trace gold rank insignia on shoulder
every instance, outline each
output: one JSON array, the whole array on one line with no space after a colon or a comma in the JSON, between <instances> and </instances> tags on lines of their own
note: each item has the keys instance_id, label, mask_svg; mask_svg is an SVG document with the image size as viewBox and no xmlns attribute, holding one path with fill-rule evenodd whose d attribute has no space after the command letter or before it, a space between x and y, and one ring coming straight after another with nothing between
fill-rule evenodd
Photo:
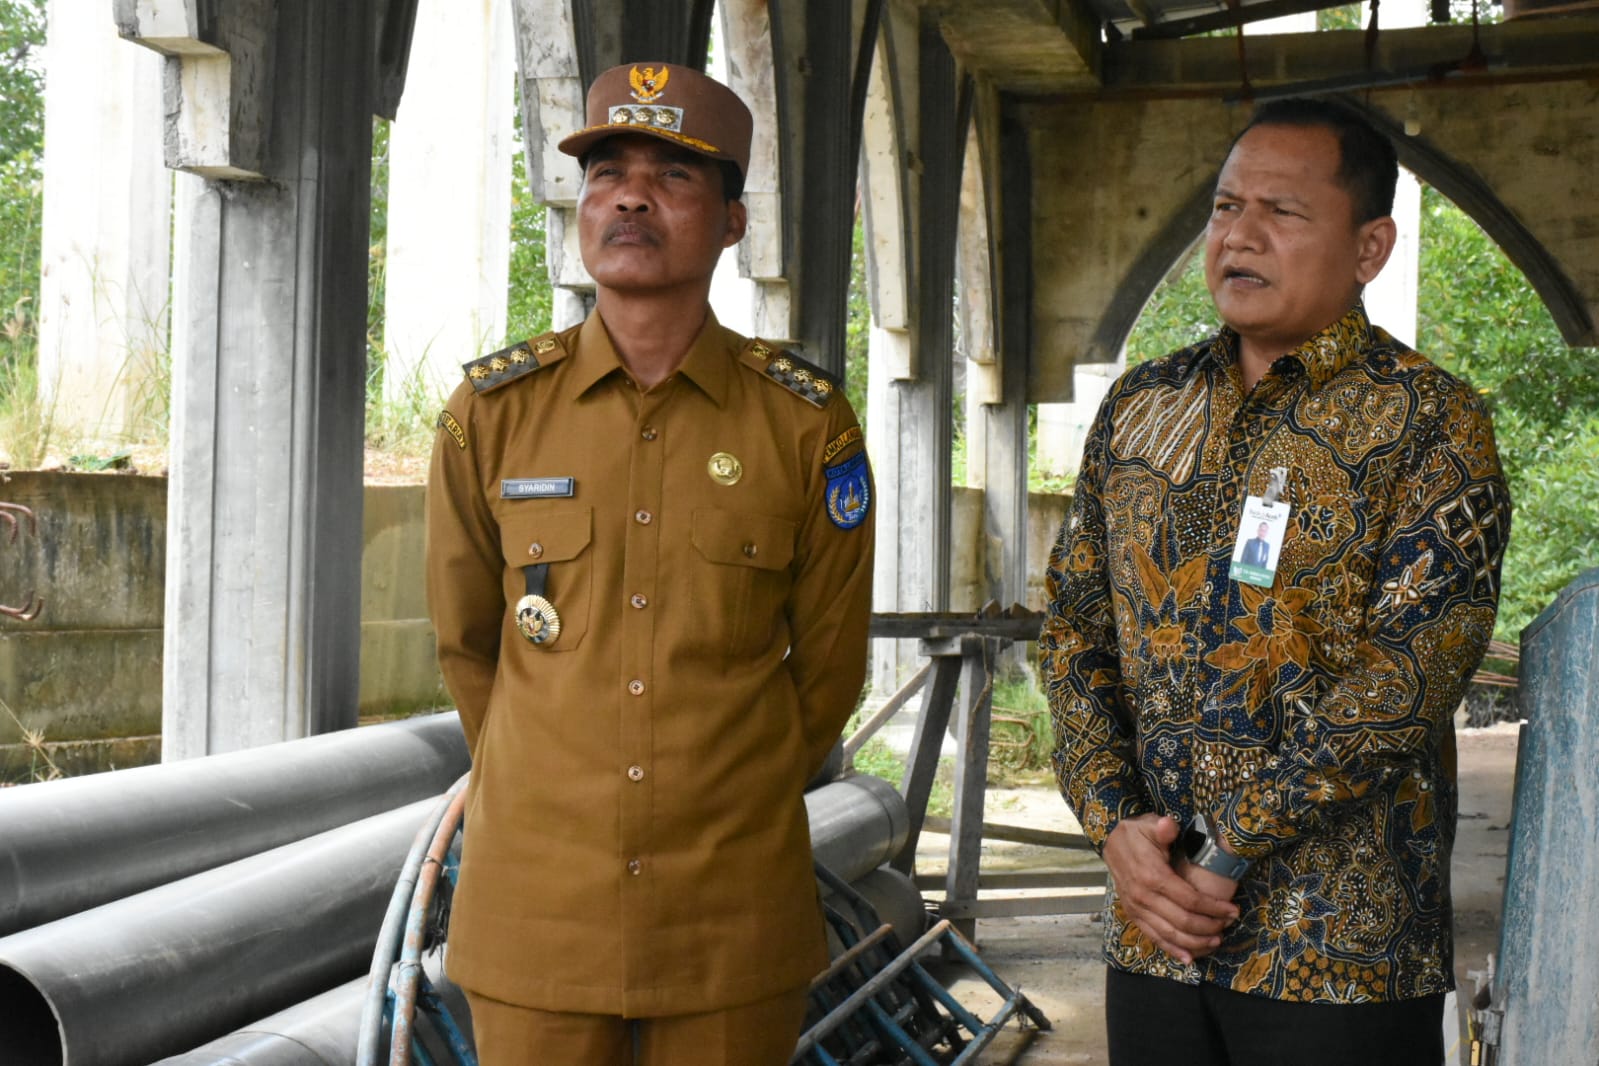
<instances>
[{"instance_id":1,"label":"gold rank insignia on shoulder","mask_svg":"<svg viewBox=\"0 0 1599 1066\"><path fill-rule=\"evenodd\" d=\"M566 352L554 334L546 334L539 337L465 363L463 368L476 393L484 393L517 379L563 356Z\"/></svg>"},{"instance_id":2,"label":"gold rank insignia on shoulder","mask_svg":"<svg viewBox=\"0 0 1599 1066\"><path fill-rule=\"evenodd\" d=\"M819 409L825 407L832 395L839 388L839 379L812 363L788 351L775 350L760 340L753 340L744 350L741 361Z\"/></svg>"}]
</instances>

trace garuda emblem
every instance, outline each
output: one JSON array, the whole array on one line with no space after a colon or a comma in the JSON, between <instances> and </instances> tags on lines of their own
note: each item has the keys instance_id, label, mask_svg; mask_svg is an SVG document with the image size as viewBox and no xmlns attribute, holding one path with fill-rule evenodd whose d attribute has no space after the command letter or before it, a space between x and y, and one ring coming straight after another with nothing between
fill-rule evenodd
<instances>
[{"instance_id":1,"label":"garuda emblem","mask_svg":"<svg viewBox=\"0 0 1599 1066\"><path fill-rule=\"evenodd\" d=\"M665 90L669 77L669 68L665 67L660 68L646 67L641 70L636 65L630 73L630 82L632 86L632 96L636 101L646 104L653 103Z\"/></svg>"}]
</instances>

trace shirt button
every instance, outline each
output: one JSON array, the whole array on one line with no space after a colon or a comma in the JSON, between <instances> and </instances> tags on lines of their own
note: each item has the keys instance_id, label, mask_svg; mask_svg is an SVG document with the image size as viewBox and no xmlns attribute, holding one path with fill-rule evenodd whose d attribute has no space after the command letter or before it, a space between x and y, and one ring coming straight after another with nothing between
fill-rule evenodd
<instances>
[{"instance_id":1,"label":"shirt button","mask_svg":"<svg viewBox=\"0 0 1599 1066\"><path fill-rule=\"evenodd\" d=\"M745 543L742 549L744 555L749 558L755 558L758 552L757 544L751 543Z\"/></svg>"},{"instance_id":2,"label":"shirt button","mask_svg":"<svg viewBox=\"0 0 1599 1066\"><path fill-rule=\"evenodd\" d=\"M651 512L645 509L641 509L635 512L635 520L640 524L647 525L652 521L653 517Z\"/></svg>"},{"instance_id":3,"label":"shirt button","mask_svg":"<svg viewBox=\"0 0 1599 1066\"><path fill-rule=\"evenodd\" d=\"M528 549L528 554L535 559L541 557L544 552L544 548L542 544L538 542L533 542Z\"/></svg>"},{"instance_id":4,"label":"shirt button","mask_svg":"<svg viewBox=\"0 0 1599 1066\"><path fill-rule=\"evenodd\" d=\"M627 869L630 874L636 876L640 874L642 870L642 863L637 859L630 859L627 864Z\"/></svg>"},{"instance_id":5,"label":"shirt button","mask_svg":"<svg viewBox=\"0 0 1599 1066\"><path fill-rule=\"evenodd\" d=\"M628 778L634 782L638 782L642 781L645 775L643 768L637 765L633 765L628 768L627 773Z\"/></svg>"},{"instance_id":6,"label":"shirt button","mask_svg":"<svg viewBox=\"0 0 1599 1066\"><path fill-rule=\"evenodd\" d=\"M630 599L631 606L637 609L642 609L647 606L648 602L647 598L641 594L634 594Z\"/></svg>"},{"instance_id":7,"label":"shirt button","mask_svg":"<svg viewBox=\"0 0 1599 1066\"><path fill-rule=\"evenodd\" d=\"M628 683L628 691L633 695L638 696L643 694L645 690L645 684L641 680L635 679Z\"/></svg>"},{"instance_id":8,"label":"shirt button","mask_svg":"<svg viewBox=\"0 0 1599 1066\"><path fill-rule=\"evenodd\" d=\"M656 429L652 426L645 426L641 432L641 437L647 441L653 441L657 439L658 433Z\"/></svg>"}]
</instances>

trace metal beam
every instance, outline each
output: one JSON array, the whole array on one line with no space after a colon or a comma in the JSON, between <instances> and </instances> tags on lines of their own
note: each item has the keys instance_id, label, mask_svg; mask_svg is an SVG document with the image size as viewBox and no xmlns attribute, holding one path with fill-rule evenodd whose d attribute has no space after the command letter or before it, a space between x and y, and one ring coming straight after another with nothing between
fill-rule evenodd
<instances>
[{"instance_id":1,"label":"metal beam","mask_svg":"<svg viewBox=\"0 0 1599 1066\"><path fill-rule=\"evenodd\" d=\"M1264 36L1251 40L1246 53L1249 85L1259 89L1291 83L1313 83L1362 76L1374 85L1399 75L1406 83L1467 86L1590 76L1599 71L1599 16L1583 15L1543 21L1515 22L1481 27L1480 42L1486 65L1478 69L1464 62L1473 51L1473 30L1467 26L1423 27L1383 31L1368 62L1363 31L1331 31L1309 34ZM1181 40L1136 40L1107 46L1103 71L1103 93L1152 98L1192 96L1211 97L1236 90L1242 83L1236 41L1224 37ZM1063 83L1055 95L1070 99L1080 95L1073 85Z\"/></svg>"},{"instance_id":2,"label":"metal beam","mask_svg":"<svg viewBox=\"0 0 1599 1066\"><path fill-rule=\"evenodd\" d=\"M1336 5L1325 0L1264 0L1232 9L1165 22L1133 29L1131 36L1134 41L1178 38L1190 35L1238 26L1262 20L1316 11Z\"/></svg>"}]
</instances>

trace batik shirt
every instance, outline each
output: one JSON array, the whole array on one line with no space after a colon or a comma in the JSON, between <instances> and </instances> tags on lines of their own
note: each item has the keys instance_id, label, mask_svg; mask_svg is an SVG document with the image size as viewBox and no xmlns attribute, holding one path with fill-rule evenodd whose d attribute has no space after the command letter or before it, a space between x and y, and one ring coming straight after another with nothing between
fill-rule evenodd
<instances>
[{"instance_id":1,"label":"batik shirt","mask_svg":"<svg viewBox=\"0 0 1599 1066\"><path fill-rule=\"evenodd\" d=\"M1100 849L1120 819L1154 811L1185 822L1197 811L1210 815L1227 847L1252 862L1234 898L1242 914L1214 953L1187 967L1161 951L1128 919L1112 887L1107 897L1105 949L1112 967L1301 1002L1391 1001L1453 988L1449 867L1456 815L1454 713L1493 631L1510 507L1488 416L1471 389L1369 322L1360 306L1277 361L1246 395L1233 331L1128 371L1107 395L1090 433L1072 506L1052 553L1040 661L1059 743L1053 761L1061 788L1092 843ZM1288 473L1280 499L1292 507L1270 588L1229 578L1247 496L1265 496L1273 467Z\"/></svg>"}]
</instances>

